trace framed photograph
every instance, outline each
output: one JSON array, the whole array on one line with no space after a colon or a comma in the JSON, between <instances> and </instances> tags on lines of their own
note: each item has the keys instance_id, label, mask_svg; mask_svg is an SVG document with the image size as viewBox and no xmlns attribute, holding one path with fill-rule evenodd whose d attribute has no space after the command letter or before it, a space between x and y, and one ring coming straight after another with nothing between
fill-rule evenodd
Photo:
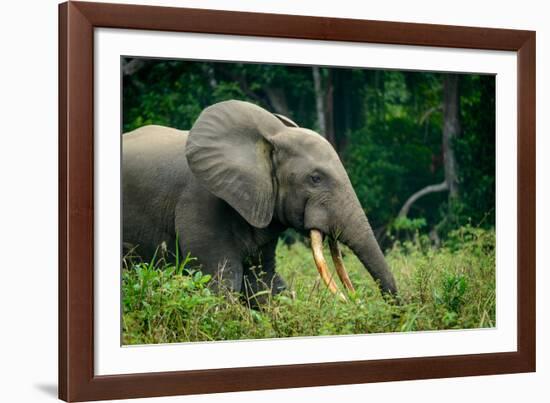
<instances>
[{"instance_id":1,"label":"framed photograph","mask_svg":"<svg viewBox=\"0 0 550 403\"><path fill-rule=\"evenodd\" d=\"M527 372L535 371L535 32L527 31L68 1L59 7L59 395L66 402Z\"/></svg>"}]
</instances>

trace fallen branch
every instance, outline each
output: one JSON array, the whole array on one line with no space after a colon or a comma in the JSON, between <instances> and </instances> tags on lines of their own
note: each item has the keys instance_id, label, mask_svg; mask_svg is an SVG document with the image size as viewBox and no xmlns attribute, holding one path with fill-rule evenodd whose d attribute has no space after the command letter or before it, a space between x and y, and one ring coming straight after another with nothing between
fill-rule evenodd
<instances>
[{"instance_id":1,"label":"fallen branch","mask_svg":"<svg viewBox=\"0 0 550 403\"><path fill-rule=\"evenodd\" d=\"M411 206L420 198L428 194L438 192L445 191L449 189L447 182L443 180L443 182L439 184L431 185L425 187L416 192L408 198L402 207L397 217L405 217L407 216Z\"/></svg>"}]
</instances>

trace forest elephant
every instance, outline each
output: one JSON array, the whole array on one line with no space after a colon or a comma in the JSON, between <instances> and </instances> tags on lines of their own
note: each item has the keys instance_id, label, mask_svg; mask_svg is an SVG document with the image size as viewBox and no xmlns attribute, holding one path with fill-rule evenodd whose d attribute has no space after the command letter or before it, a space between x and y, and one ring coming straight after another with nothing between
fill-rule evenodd
<instances>
[{"instance_id":1,"label":"forest elephant","mask_svg":"<svg viewBox=\"0 0 550 403\"><path fill-rule=\"evenodd\" d=\"M161 243L172 249L179 242L179 250L195 257L203 272L211 274L231 290L252 295L267 285L274 295L286 288L285 282L276 272L275 251L279 235L288 227L310 235L314 260L322 279L332 292L345 299L328 271L322 250L323 237L327 237L337 273L346 289L354 290L342 261L338 241L348 246L378 283L383 293L395 295L397 290L394 278L387 264L338 154L327 140L314 131L299 127L287 117L273 114L251 103L233 100L215 104L204 109L189 132L158 126L146 126L123 135L123 242L134 246L137 254L145 259L151 258Z\"/></svg>"}]
</instances>

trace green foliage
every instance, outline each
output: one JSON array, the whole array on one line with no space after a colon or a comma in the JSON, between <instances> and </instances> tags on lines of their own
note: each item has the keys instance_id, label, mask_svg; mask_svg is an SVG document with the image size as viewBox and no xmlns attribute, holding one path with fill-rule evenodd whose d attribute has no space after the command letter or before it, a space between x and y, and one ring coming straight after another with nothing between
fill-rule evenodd
<instances>
[{"instance_id":1,"label":"green foliage","mask_svg":"<svg viewBox=\"0 0 550 403\"><path fill-rule=\"evenodd\" d=\"M459 219L454 228L466 224L469 219L474 223L480 223L485 226L495 225L495 199L496 195L495 178L496 155L495 128L495 81L494 76L467 75L461 81L461 109L462 133L454 144L459 167L460 205Z\"/></svg>"},{"instance_id":2,"label":"green foliage","mask_svg":"<svg viewBox=\"0 0 550 403\"><path fill-rule=\"evenodd\" d=\"M310 68L305 67L232 63L208 63L191 61L143 60L144 67L132 75L124 76L124 101L123 105L124 117L124 132L130 131L146 124L164 125L182 129L189 129L204 108L214 103L230 99L238 99L256 103L272 111L278 99L287 110L286 115L299 121L305 126L313 127L315 123L314 103Z\"/></svg>"},{"instance_id":3,"label":"green foliage","mask_svg":"<svg viewBox=\"0 0 550 403\"><path fill-rule=\"evenodd\" d=\"M465 277L461 275L450 275L445 278L443 282L443 293L442 297L437 302L443 302L449 311L457 313L464 302L464 295L466 291L467 287L467 281Z\"/></svg>"},{"instance_id":4,"label":"green foliage","mask_svg":"<svg viewBox=\"0 0 550 403\"><path fill-rule=\"evenodd\" d=\"M213 293L208 287L212 278L193 269L193 260L189 257L178 265L167 265L161 260L148 263L128 264L122 274L123 316L123 344L138 344L222 340L251 339L302 336L354 334L490 327L495 327L495 234L493 230L465 226L451 232L441 249L433 248L423 234L410 241L398 242L387 252L387 260L396 278L401 304L392 304L381 296L376 285L352 252L344 248L344 259L356 291L346 303L338 301L320 282L311 257L311 252L301 241L288 246L281 242L277 249L278 270L287 280L291 289L275 297L270 296L260 310L249 309L238 294L226 292L221 294Z\"/></svg>"},{"instance_id":5,"label":"green foliage","mask_svg":"<svg viewBox=\"0 0 550 403\"><path fill-rule=\"evenodd\" d=\"M411 219L406 217L398 217L391 223L390 229L393 229L397 231L401 230L412 231L418 232L421 229L426 226L426 219L422 218Z\"/></svg>"}]
</instances>

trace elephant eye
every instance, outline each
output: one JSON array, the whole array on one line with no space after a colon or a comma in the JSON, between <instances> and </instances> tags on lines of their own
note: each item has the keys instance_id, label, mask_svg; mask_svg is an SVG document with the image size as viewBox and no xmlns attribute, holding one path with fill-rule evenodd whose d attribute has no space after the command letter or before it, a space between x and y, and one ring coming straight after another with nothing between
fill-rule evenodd
<instances>
[{"instance_id":1,"label":"elephant eye","mask_svg":"<svg viewBox=\"0 0 550 403\"><path fill-rule=\"evenodd\" d=\"M321 181L321 176L317 174L312 174L310 177L312 183L315 184L319 184Z\"/></svg>"}]
</instances>

